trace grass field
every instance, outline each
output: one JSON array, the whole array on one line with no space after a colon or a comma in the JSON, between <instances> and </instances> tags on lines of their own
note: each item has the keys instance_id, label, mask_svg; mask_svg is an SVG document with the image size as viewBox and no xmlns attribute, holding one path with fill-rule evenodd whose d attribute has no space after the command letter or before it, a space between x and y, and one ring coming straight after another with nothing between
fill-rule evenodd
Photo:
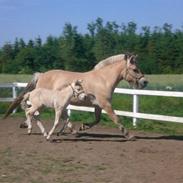
<instances>
[{"instance_id":1,"label":"grass field","mask_svg":"<svg viewBox=\"0 0 183 183\"><path fill-rule=\"evenodd\" d=\"M140 105L139 103L140 112L146 113L157 114L177 116L183 116L183 98L163 97L145 96L141 96L140 99ZM146 89L159 90L166 90L183 91L183 74L181 75L146 75L149 81L149 85ZM138 129L139 130L152 131L165 133L172 134L183 134L183 124L172 123L162 122L156 122L149 120L139 120ZM132 96L115 94L113 98L112 104L114 107L114 109L129 111L133 110L132 109ZM32 75L10 75L0 74L0 83L24 82L30 81ZM77 121L81 121L90 122L94 120L93 115L85 112L73 112L70 120ZM110 120L106 115L102 115L102 124L109 126L114 126ZM131 118L122 117L124 118L120 118L125 122L125 126L132 129L132 122ZM0 103L0 112L1 114L5 112L7 108L8 104L6 103ZM49 110L43 114L43 118L53 118L53 113ZM5 96L12 91L5 91L1 89L0 93L0 97ZM129 87L127 82L122 82L117 86L127 88ZM22 113L18 113L18 115L25 115Z\"/></svg>"},{"instance_id":2,"label":"grass field","mask_svg":"<svg viewBox=\"0 0 183 183\"><path fill-rule=\"evenodd\" d=\"M21 82L27 82L31 80L32 76L32 75L17 74L0 74L0 84L2 83L6 83Z\"/></svg>"}]
</instances>

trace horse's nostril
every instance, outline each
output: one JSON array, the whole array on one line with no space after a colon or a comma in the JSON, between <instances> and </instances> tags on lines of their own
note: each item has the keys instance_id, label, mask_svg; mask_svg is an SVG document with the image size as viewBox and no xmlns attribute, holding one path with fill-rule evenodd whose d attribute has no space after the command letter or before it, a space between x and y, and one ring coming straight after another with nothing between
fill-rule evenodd
<instances>
[{"instance_id":1,"label":"horse's nostril","mask_svg":"<svg viewBox=\"0 0 183 183\"><path fill-rule=\"evenodd\" d=\"M148 83L148 81L146 79L144 82L144 85L147 85Z\"/></svg>"}]
</instances>

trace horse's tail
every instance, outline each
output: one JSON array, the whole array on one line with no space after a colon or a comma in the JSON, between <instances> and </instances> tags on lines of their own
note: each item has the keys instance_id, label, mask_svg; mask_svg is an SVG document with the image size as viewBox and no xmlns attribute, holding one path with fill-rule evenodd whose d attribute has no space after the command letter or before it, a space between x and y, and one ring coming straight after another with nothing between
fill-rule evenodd
<instances>
[{"instance_id":1,"label":"horse's tail","mask_svg":"<svg viewBox=\"0 0 183 183\"><path fill-rule=\"evenodd\" d=\"M28 92L33 90L36 86L36 84L38 80L41 73L35 73L33 76L32 80L29 82L25 88L20 94L10 105L8 109L3 117L4 119L9 116L16 107L20 104L23 99L24 95Z\"/></svg>"}]
</instances>

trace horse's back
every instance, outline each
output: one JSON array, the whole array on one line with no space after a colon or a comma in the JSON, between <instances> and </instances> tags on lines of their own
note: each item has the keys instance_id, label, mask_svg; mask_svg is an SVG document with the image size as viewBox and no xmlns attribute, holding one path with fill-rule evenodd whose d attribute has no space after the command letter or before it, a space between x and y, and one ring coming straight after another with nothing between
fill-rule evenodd
<instances>
[{"instance_id":1,"label":"horse's back","mask_svg":"<svg viewBox=\"0 0 183 183\"><path fill-rule=\"evenodd\" d=\"M66 84L73 82L73 80L79 79L83 79L87 78L87 73L74 72L61 70L51 70L46 72L41 75L40 76L37 82L36 87L37 88L57 89L59 89L61 88Z\"/></svg>"}]
</instances>

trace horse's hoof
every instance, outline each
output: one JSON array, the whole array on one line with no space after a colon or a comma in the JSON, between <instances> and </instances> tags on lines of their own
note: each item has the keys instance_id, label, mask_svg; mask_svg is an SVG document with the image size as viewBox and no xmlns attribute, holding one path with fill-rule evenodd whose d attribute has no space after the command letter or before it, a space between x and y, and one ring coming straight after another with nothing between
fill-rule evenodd
<instances>
[{"instance_id":1,"label":"horse's hoof","mask_svg":"<svg viewBox=\"0 0 183 183\"><path fill-rule=\"evenodd\" d=\"M85 125L83 123L79 129L79 131L84 131L85 129Z\"/></svg>"},{"instance_id":2,"label":"horse's hoof","mask_svg":"<svg viewBox=\"0 0 183 183\"><path fill-rule=\"evenodd\" d=\"M125 137L128 141L135 141L136 139L137 138L133 135L129 135Z\"/></svg>"},{"instance_id":3,"label":"horse's hoof","mask_svg":"<svg viewBox=\"0 0 183 183\"><path fill-rule=\"evenodd\" d=\"M42 135L45 137L47 137L47 133L46 132Z\"/></svg>"},{"instance_id":4,"label":"horse's hoof","mask_svg":"<svg viewBox=\"0 0 183 183\"><path fill-rule=\"evenodd\" d=\"M22 123L21 125L20 123L20 128L28 128L28 125L26 123Z\"/></svg>"},{"instance_id":5,"label":"horse's hoof","mask_svg":"<svg viewBox=\"0 0 183 183\"><path fill-rule=\"evenodd\" d=\"M59 132L55 135L60 136L62 134Z\"/></svg>"},{"instance_id":6,"label":"horse's hoof","mask_svg":"<svg viewBox=\"0 0 183 183\"><path fill-rule=\"evenodd\" d=\"M50 137L47 136L46 139L46 141L50 141Z\"/></svg>"},{"instance_id":7,"label":"horse's hoof","mask_svg":"<svg viewBox=\"0 0 183 183\"><path fill-rule=\"evenodd\" d=\"M80 126L79 131L83 131L82 126L81 128Z\"/></svg>"},{"instance_id":8,"label":"horse's hoof","mask_svg":"<svg viewBox=\"0 0 183 183\"><path fill-rule=\"evenodd\" d=\"M122 128L121 130L122 134L126 137L129 136L129 133L127 129L126 128Z\"/></svg>"},{"instance_id":9,"label":"horse's hoof","mask_svg":"<svg viewBox=\"0 0 183 183\"><path fill-rule=\"evenodd\" d=\"M88 124L82 124L80 128L79 127L79 131L83 131L91 128L92 127Z\"/></svg>"},{"instance_id":10,"label":"horse's hoof","mask_svg":"<svg viewBox=\"0 0 183 183\"><path fill-rule=\"evenodd\" d=\"M64 130L62 130L58 132L57 135L58 136L66 134Z\"/></svg>"},{"instance_id":11,"label":"horse's hoof","mask_svg":"<svg viewBox=\"0 0 183 183\"><path fill-rule=\"evenodd\" d=\"M76 130L72 130L71 134L76 135L78 132Z\"/></svg>"}]
</instances>

